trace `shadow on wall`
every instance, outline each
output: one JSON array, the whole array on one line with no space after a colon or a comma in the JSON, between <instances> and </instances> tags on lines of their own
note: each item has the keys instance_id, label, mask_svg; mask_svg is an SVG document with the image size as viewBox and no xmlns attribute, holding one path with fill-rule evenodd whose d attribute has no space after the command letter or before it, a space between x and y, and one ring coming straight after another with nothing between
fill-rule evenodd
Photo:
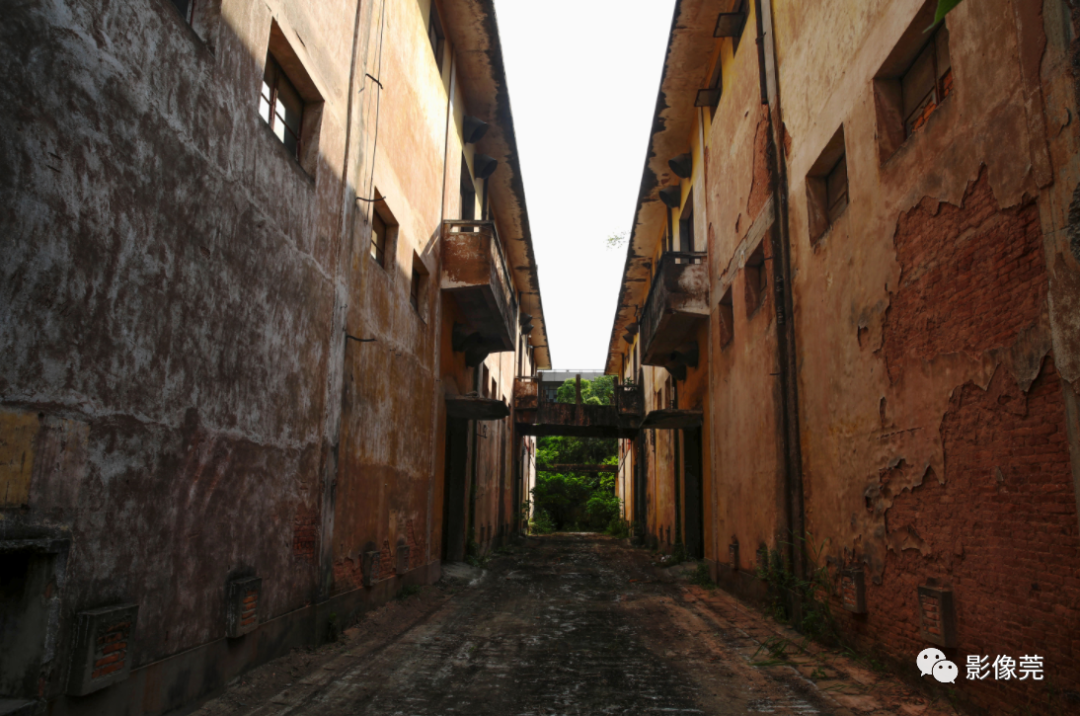
<instances>
[{"instance_id":1,"label":"shadow on wall","mask_svg":"<svg viewBox=\"0 0 1080 716\"><path fill-rule=\"evenodd\" d=\"M5 616L33 626L0 635L4 678L0 682L2 696L60 700L62 713L119 712L138 702L146 713L166 712L209 693L249 667L321 638L327 610L313 605L328 577L319 570L328 505L323 474L334 472L335 387L342 373L337 311L334 280L343 270L340 260L365 231L354 224L351 180L340 175L363 158L361 148L346 153L348 118L370 110L374 96L350 91L341 63L309 51L311 37L339 28L343 47L354 41L355 9L313 7L285 12L294 26L257 7L235 28L214 3L150 0L91 7L77 3L9 7L3 29L4 104L18 109L10 138L0 146L6 256L0 271L0 301L9 307L0 325L3 450L23 459L1 465L4 580L0 600ZM25 604L28 591L56 595L46 614ZM78 623L123 646L107 650L75 630ZM9 671L10 639L19 642L20 663ZM366 596L372 602L389 596L392 583ZM76 690L71 674L90 664Z\"/></svg>"}]
</instances>

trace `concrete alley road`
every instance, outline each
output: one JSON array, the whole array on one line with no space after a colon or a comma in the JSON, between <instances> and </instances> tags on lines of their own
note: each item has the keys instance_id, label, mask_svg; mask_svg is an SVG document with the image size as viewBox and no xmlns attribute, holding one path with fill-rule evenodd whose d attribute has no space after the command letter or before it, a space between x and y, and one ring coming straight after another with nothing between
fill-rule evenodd
<instances>
[{"instance_id":1,"label":"concrete alley road","mask_svg":"<svg viewBox=\"0 0 1080 716\"><path fill-rule=\"evenodd\" d=\"M844 669L808 656L793 665L779 665L759 645L776 630L721 591L691 586L654 564L648 552L627 547L613 539L594 535L561 535L531 539L513 554L494 559L475 581L425 589L425 594L394 602L381 619L365 620L348 632L344 643L263 666L198 713L284 716L489 714L493 716L567 714L769 714L938 713L927 700L852 663Z\"/></svg>"}]
</instances>

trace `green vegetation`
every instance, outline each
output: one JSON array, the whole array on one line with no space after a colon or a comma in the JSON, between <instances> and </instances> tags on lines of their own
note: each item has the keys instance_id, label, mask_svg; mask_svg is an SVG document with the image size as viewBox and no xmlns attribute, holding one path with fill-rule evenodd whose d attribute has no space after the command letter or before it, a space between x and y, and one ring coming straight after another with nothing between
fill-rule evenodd
<instances>
[{"instance_id":1,"label":"green vegetation","mask_svg":"<svg viewBox=\"0 0 1080 716\"><path fill-rule=\"evenodd\" d=\"M716 588L716 584L712 579L707 563L701 560L697 565L695 571L691 576L689 581L693 584L711 590Z\"/></svg>"},{"instance_id":2,"label":"green vegetation","mask_svg":"<svg viewBox=\"0 0 1080 716\"><path fill-rule=\"evenodd\" d=\"M532 534L544 534L562 530L579 531L606 531L617 536L628 535L628 527L621 517L621 502L615 493L616 474L610 473L562 473L542 471L537 474L537 483L532 492L532 502L535 506L534 518L529 522ZM561 437L543 437L538 440L537 465L583 464L592 465L618 465L618 444L616 439ZM614 379L610 376L603 376L591 381L581 380L582 403L590 405L612 405L614 398ZM576 386L574 380L567 380L559 387L555 402L576 403Z\"/></svg>"},{"instance_id":3,"label":"green vegetation","mask_svg":"<svg viewBox=\"0 0 1080 716\"><path fill-rule=\"evenodd\" d=\"M582 403L588 405L612 405L614 400L614 376L601 376L591 381L587 380L581 380ZM576 380L567 380L558 389L555 402L576 404Z\"/></svg>"},{"instance_id":4,"label":"green vegetation","mask_svg":"<svg viewBox=\"0 0 1080 716\"><path fill-rule=\"evenodd\" d=\"M805 562L813 567L805 578L795 575L781 550L764 548L759 553L757 576L768 584L770 594L772 615L779 621L792 624L801 633L812 639L836 645L841 642L835 619L831 611L831 598L835 590L826 565L820 563L819 557L824 545L820 545L813 555L806 554ZM797 602L799 609L794 609ZM804 544L798 547L805 549Z\"/></svg>"},{"instance_id":5,"label":"green vegetation","mask_svg":"<svg viewBox=\"0 0 1080 716\"><path fill-rule=\"evenodd\" d=\"M945 15L958 5L962 0L939 0L935 14L934 25L936 25L944 19Z\"/></svg>"}]
</instances>

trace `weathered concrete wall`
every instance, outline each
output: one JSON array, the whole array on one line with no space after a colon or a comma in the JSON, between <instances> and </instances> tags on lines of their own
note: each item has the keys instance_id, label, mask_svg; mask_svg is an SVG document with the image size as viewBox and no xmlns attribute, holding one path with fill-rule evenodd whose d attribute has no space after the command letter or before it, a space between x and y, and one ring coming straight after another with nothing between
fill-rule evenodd
<instances>
[{"instance_id":1,"label":"weathered concrete wall","mask_svg":"<svg viewBox=\"0 0 1080 716\"><path fill-rule=\"evenodd\" d=\"M51 699L63 690L70 622L77 611L123 602L140 604L129 653L134 668L225 637L225 580L245 570L264 577L258 617L265 620L293 611L311 600L316 577L314 535L304 530L319 512L330 329L334 310L333 278L340 246L348 71L357 8L349 3L312 9L289 1L256 5L226 1L192 31L168 2L61 2L9 8L3 33L6 105L12 133L2 146L5 254L0 304L0 392L5 424L37 415L37 428L14 436L31 467L27 495L5 505L0 528L7 539L26 529L48 530L70 537L73 547L63 587L59 639L38 695ZM258 117L258 98L272 21L278 24L324 100L316 155L305 171ZM171 681L157 688L186 691L188 686Z\"/></svg>"},{"instance_id":2,"label":"weathered concrete wall","mask_svg":"<svg viewBox=\"0 0 1080 716\"><path fill-rule=\"evenodd\" d=\"M54 574L40 665L29 664L24 696L44 698L55 713L159 713L182 707L261 661L324 638L331 613L341 622L403 587L439 578L447 396L473 390L473 372L450 344L457 307L439 292L439 231L442 217L456 218L461 119L467 110L449 38L440 77L427 36L430 1L390 0L384 6L231 0L198 4L192 28L168 0L72 2L10 7L2 34L10 140L2 145L5 258L0 277L0 542L30 539ZM132 678L89 697L63 698L73 620L78 611L122 603L140 605L126 654ZM487 547L508 535L513 506L512 420L504 420L477 449L477 517ZM316 113L305 117L305 147L296 160L257 115L269 43L283 43L295 57L281 60ZM226 581L237 574L262 576L257 631L238 640L225 640ZM521 208L504 226L520 266L532 260L522 196L500 189L490 201ZM370 214L376 190L386 219L397 227L383 268L370 260ZM493 22L452 29L462 41L489 44L488 70L501 63ZM510 351L486 359L500 397L509 395L518 362ZM382 551L377 585L363 585L362 553ZM452 0L444 16L491 11L482 0ZM543 321L534 269L514 290L530 292L538 325ZM469 103L477 105L494 79L472 71ZM498 141L514 136L510 115L490 115ZM414 264L427 276L416 309L409 298ZM399 543L410 548L406 576L394 575Z\"/></svg>"}]
</instances>

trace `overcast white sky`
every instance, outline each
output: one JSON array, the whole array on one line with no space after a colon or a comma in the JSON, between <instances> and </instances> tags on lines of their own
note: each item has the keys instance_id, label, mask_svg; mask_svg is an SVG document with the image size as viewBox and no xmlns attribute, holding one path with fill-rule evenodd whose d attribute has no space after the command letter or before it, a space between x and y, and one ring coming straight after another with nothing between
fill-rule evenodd
<instances>
[{"instance_id":1,"label":"overcast white sky","mask_svg":"<svg viewBox=\"0 0 1080 716\"><path fill-rule=\"evenodd\" d=\"M607 250L605 237L631 229L675 0L495 0L497 14L550 344L555 369L604 367L626 249Z\"/></svg>"}]
</instances>

